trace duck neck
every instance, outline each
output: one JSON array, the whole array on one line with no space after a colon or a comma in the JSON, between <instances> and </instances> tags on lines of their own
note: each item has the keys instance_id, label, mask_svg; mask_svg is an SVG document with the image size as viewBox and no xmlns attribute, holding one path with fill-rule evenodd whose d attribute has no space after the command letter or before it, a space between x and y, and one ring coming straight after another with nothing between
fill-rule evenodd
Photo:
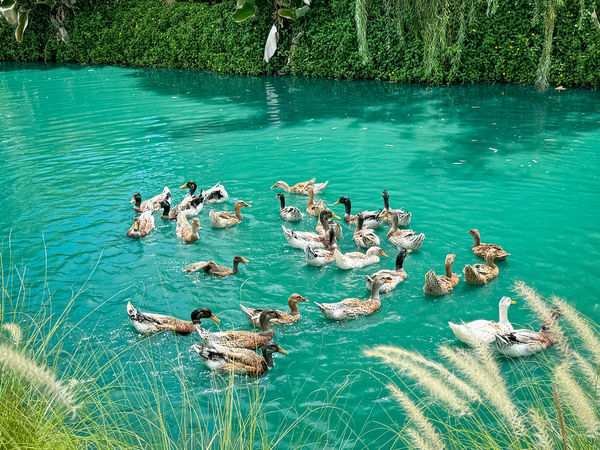
<instances>
[{"instance_id":1,"label":"duck neck","mask_svg":"<svg viewBox=\"0 0 600 450\"><path fill-rule=\"evenodd\" d=\"M232 274L237 274L239 271L239 261L235 259L233 261L233 265Z\"/></svg>"},{"instance_id":2,"label":"duck neck","mask_svg":"<svg viewBox=\"0 0 600 450\"><path fill-rule=\"evenodd\" d=\"M351 214L351 202L349 198L344 202L345 210L345 216L350 216Z\"/></svg>"},{"instance_id":3,"label":"duck neck","mask_svg":"<svg viewBox=\"0 0 600 450\"><path fill-rule=\"evenodd\" d=\"M370 299L371 300L380 301L380 296L379 289L381 286L379 283L373 282L372 283Z\"/></svg>"},{"instance_id":4,"label":"duck neck","mask_svg":"<svg viewBox=\"0 0 600 450\"><path fill-rule=\"evenodd\" d=\"M270 349L264 348L263 347L262 353L266 363L268 367L273 367L274 365L272 354L273 353Z\"/></svg>"},{"instance_id":5,"label":"duck neck","mask_svg":"<svg viewBox=\"0 0 600 450\"><path fill-rule=\"evenodd\" d=\"M480 245L481 243L480 233L476 230L472 234L474 241L473 247L476 247Z\"/></svg>"},{"instance_id":6,"label":"duck neck","mask_svg":"<svg viewBox=\"0 0 600 450\"><path fill-rule=\"evenodd\" d=\"M284 209L285 207L285 199L283 195L281 195L280 197L279 195L280 203L280 209Z\"/></svg>"},{"instance_id":7,"label":"duck neck","mask_svg":"<svg viewBox=\"0 0 600 450\"><path fill-rule=\"evenodd\" d=\"M314 189L309 188L308 191L308 195L309 197L307 207L309 207L313 205L314 203Z\"/></svg>"},{"instance_id":8,"label":"duck neck","mask_svg":"<svg viewBox=\"0 0 600 450\"><path fill-rule=\"evenodd\" d=\"M290 314L293 315L299 315L299 311L298 304L297 302L290 299L289 301L288 299L288 303L290 310Z\"/></svg>"},{"instance_id":9,"label":"duck neck","mask_svg":"<svg viewBox=\"0 0 600 450\"><path fill-rule=\"evenodd\" d=\"M286 182L282 181L279 182L279 187L281 187L284 191L289 192L290 192L290 187Z\"/></svg>"},{"instance_id":10,"label":"duck neck","mask_svg":"<svg viewBox=\"0 0 600 450\"><path fill-rule=\"evenodd\" d=\"M499 324L504 325L505 325L509 324L507 312L508 312L508 307L501 307L499 311Z\"/></svg>"},{"instance_id":11,"label":"duck neck","mask_svg":"<svg viewBox=\"0 0 600 450\"><path fill-rule=\"evenodd\" d=\"M402 270L403 268L403 262L405 258L405 254L398 254L397 258L396 259L396 266L395 270L398 271Z\"/></svg>"},{"instance_id":12,"label":"duck neck","mask_svg":"<svg viewBox=\"0 0 600 450\"><path fill-rule=\"evenodd\" d=\"M264 319L259 322L259 325L262 331L265 332L272 331L271 326L271 321L269 318L265 317L264 318Z\"/></svg>"},{"instance_id":13,"label":"duck neck","mask_svg":"<svg viewBox=\"0 0 600 450\"><path fill-rule=\"evenodd\" d=\"M198 226L196 221L193 221L191 226L192 228L192 233L196 235L198 234L199 226Z\"/></svg>"},{"instance_id":14,"label":"duck neck","mask_svg":"<svg viewBox=\"0 0 600 450\"><path fill-rule=\"evenodd\" d=\"M357 218L357 226L356 231L359 231L363 229L364 220L365 219L361 216Z\"/></svg>"},{"instance_id":15,"label":"duck neck","mask_svg":"<svg viewBox=\"0 0 600 450\"><path fill-rule=\"evenodd\" d=\"M242 206L243 205L235 203L237 204L234 207L234 211L237 218L241 221L242 219L241 208Z\"/></svg>"},{"instance_id":16,"label":"duck neck","mask_svg":"<svg viewBox=\"0 0 600 450\"><path fill-rule=\"evenodd\" d=\"M494 260L495 260L495 256L493 254L489 253L486 256L486 265L493 269L496 269L497 267Z\"/></svg>"},{"instance_id":17,"label":"duck neck","mask_svg":"<svg viewBox=\"0 0 600 450\"><path fill-rule=\"evenodd\" d=\"M395 234L398 230L398 217L396 213L394 211L394 214L392 216L392 221L389 232L388 231L387 237L389 238L390 236Z\"/></svg>"},{"instance_id":18,"label":"duck neck","mask_svg":"<svg viewBox=\"0 0 600 450\"><path fill-rule=\"evenodd\" d=\"M167 205L163 207L163 212L161 217L164 219L168 218L169 216L170 208L170 204L165 204Z\"/></svg>"},{"instance_id":19,"label":"duck neck","mask_svg":"<svg viewBox=\"0 0 600 450\"><path fill-rule=\"evenodd\" d=\"M383 196L384 206L384 211L386 212L390 211L389 201L389 197L387 196Z\"/></svg>"},{"instance_id":20,"label":"duck neck","mask_svg":"<svg viewBox=\"0 0 600 450\"><path fill-rule=\"evenodd\" d=\"M135 200L134 208L136 208L140 209L141 207L141 203L142 201L141 196L137 196Z\"/></svg>"},{"instance_id":21,"label":"duck neck","mask_svg":"<svg viewBox=\"0 0 600 450\"><path fill-rule=\"evenodd\" d=\"M445 262L445 267L446 277L448 278L452 278L453 275L452 270L453 259L447 259Z\"/></svg>"}]
</instances>

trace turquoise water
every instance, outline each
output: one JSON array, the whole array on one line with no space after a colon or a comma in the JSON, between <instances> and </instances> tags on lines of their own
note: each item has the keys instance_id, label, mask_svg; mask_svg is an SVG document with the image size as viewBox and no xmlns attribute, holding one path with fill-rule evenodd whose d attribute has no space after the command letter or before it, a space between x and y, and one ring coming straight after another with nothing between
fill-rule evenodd
<instances>
[{"instance_id":1,"label":"turquoise water","mask_svg":"<svg viewBox=\"0 0 600 450\"><path fill-rule=\"evenodd\" d=\"M330 205L342 195L350 196L355 211L382 207L381 190L389 190L392 206L413 211L412 228L427 235L422 249L406 257L407 280L385 298L378 314L338 324L324 318L313 303L301 304L302 320L293 326L278 329L276 341L291 354L276 358L276 367L259 381L267 393L266 405L272 427L294 418L290 405L298 412L319 405L323 398L310 393L322 388L331 394L348 375L354 382L337 399L353 414L351 427L368 438L362 441L349 433L338 439L345 419L312 418L309 426L339 446L372 444L379 434L377 422L402 421L402 414L385 392L385 380L369 372L388 370L377 361L365 359L360 350L376 344L395 344L433 356L438 345L455 343L446 321L497 318L497 304L502 295L512 295L513 281L522 280L533 285L544 295L564 296L589 317L600 319L600 286L596 283L599 243L600 92L580 90L538 92L528 87L497 85L448 87L400 86L382 83L284 78L251 78L167 70L0 64L0 155L4 163L0 186L5 202L0 222L3 254L7 256L10 233L13 257L32 283L32 303L42 289L47 257L49 287L59 308L98 266L73 308L73 322L97 308L81 327L118 352L141 339L129 322L124 306L130 300L141 309L187 318L191 310L207 305L219 316L221 329L252 329L238 304L285 307L289 295L296 291L312 301L338 301L346 297L368 297L363 275L394 265L394 247L384 240L387 226L378 231L389 257L377 265L352 271L306 266L302 252L288 246L282 234L275 191L268 189L275 181L330 180L321 198ZM231 210L236 199L252 202L241 225L229 230L211 230L206 207L199 217L203 228L199 242L187 246L175 237L174 223L156 219L157 229L146 239L135 241L124 237L134 215L128 202L137 190L146 198L170 186L176 201L184 194L176 188L190 179L206 188L221 180L231 200L214 208ZM436 299L423 296L424 274L431 268L442 274L445 253L456 253L455 272L478 260L471 252L472 239L465 231L479 227L484 242L500 243L513 255L501 265L499 278L479 288L461 282L450 295ZM210 386L210 373L189 347L197 338L160 334L140 343L156 357L176 361L189 379L189 386L202 400ZM190 262L211 259L228 264L238 252L251 261L237 276L219 280L181 271ZM518 298L508 314L513 323L536 327L540 324ZM177 392L179 383L169 367L149 373ZM127 366L148 371L141 353L127 356ZM349 230L339 242L343 251L355 251ZM295 229L314 230L315 219L307 216ZM287 196L288 204L303 206L307 197ZM342 205L331 208L341 216Z\"/></svg>"}]
</instances>

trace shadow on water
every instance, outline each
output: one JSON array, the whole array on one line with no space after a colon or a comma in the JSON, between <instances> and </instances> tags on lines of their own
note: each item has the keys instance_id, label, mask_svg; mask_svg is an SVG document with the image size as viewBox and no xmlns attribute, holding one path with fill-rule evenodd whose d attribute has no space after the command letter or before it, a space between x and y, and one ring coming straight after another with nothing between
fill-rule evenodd
<instances>
[{"instance_id":1,"label":"shadow on water","mask_svg":"<svg viewBox=\"0 0 600 450\"><path fill-rule=\"evenodd\" d=\"M482 148L493 150L500 145L505 155L516 153L542 141L553 142L558 134L563 141L575 140L580 133L590 133L600 128L600 113L594 107L594 98L600 100L600 92L578 89L561 92L551 89L544 93L537 92L533 87L499 84L440 87L393 84L375 81L355 81L285 77L250 77L188 71L159 69L142 69L131 73L141 88L166 96L183 96L220 107L231 102L252 111L247 117L208 117L182 124L170 124L169 134L173 137L201 137L207 134L250 131L258 129L293 127L313 121L318 122L345 117L356 127L362 127L374 122L386 122L399 125L394 131L399 141L420 141L423 128L429 128L433 124L439 133L427 136L427 140L439 141L438 150L448 152L448 162L456 161L456 153L449 151L458 146L466 150L463 157L476 166L483 164L487 154ZM544 145L544 153L560 152L561 145ZM429 164L426 156L411 162L416 166ZM434 159L439 163L439 153Z\"/></svg>"}]
</instances>

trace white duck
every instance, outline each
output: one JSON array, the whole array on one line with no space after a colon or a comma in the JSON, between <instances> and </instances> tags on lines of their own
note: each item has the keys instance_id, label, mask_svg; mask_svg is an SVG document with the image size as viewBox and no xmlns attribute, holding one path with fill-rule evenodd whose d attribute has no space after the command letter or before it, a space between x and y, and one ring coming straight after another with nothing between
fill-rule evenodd
<instances>
[{"instance_id":1,"label":"white duck","mask_svg":"<svg viewBox=\"0 0 600 450\"><path fill-rule=\"evenodd\" d=\"M489 344L495 341L497 334L507 334L513 331L513 327L508 320L507 313L509 306L516 303L509 297L504 296L499 303L499 321L495 322L490 320L476 320L471 322L460 324L448 323L456 337L463 342L471 346L476 346L478 343Z\"/></svg>"},{"instance_id":2,"label":"white duck","mask_svg":"<svg viewBox=\"0 0 600 450\"><path fill-rule=\"evenodd\" d=\"M384 251L379 247L370 247L365 254L358 252L350 252L343 255L337 246L334 251L336 264L339 268L347 270L347 269L360 268L380 262L379 254L387 258L387 256Z\"/></svg>"},{"instance_id":3,"label":"white duck","mask_svg":"<svg viewBox=\"0 0 600 450\"><path fill-rule=\"evenodd\" d=\"M300 209L295 206L286 206L285 202L285 198L284 194L280 192L276 196L280 201L280 216L285 220L292 222L298 221L302 220L304 216Z\"/></svg>"}]
</instances>

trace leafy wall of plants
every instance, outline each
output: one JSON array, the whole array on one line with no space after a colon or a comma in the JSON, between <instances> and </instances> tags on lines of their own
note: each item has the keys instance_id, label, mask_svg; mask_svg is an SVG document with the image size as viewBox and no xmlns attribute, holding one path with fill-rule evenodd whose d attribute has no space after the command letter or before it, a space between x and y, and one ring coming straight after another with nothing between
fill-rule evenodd
<instances>
[{"instance_id":1,"label":"leafy wall of plants","mask_svg":"<svg viewBox=\"0 0 600 450\"><path fill-rule=\"evenodd\" d=\"M314 0L305 14L293 20L281 20L276 12L284 8L301 7L304 3L287 4L256 0L256 15L240 24L231 18L239 3L229 0L220 3L178 2L167 4L161 0L87 0L81 0L74 8L74 13L64 18L63 24L68 33L68 45L58 39L44 4L31 6L29 25L20 44L15 41L13 27L0 19L0 61L47 61L199 69L236 74L289 74L303 76L376 79L397 82L452 83L473 82L512 82L530 84L596 87L600 86L600 27L594 13L600 6L600 1L578 0L427 0ZM263 59L263 49L275 19L279 24L278 50L268 63Z\"/></svg>"}]
</instances>

